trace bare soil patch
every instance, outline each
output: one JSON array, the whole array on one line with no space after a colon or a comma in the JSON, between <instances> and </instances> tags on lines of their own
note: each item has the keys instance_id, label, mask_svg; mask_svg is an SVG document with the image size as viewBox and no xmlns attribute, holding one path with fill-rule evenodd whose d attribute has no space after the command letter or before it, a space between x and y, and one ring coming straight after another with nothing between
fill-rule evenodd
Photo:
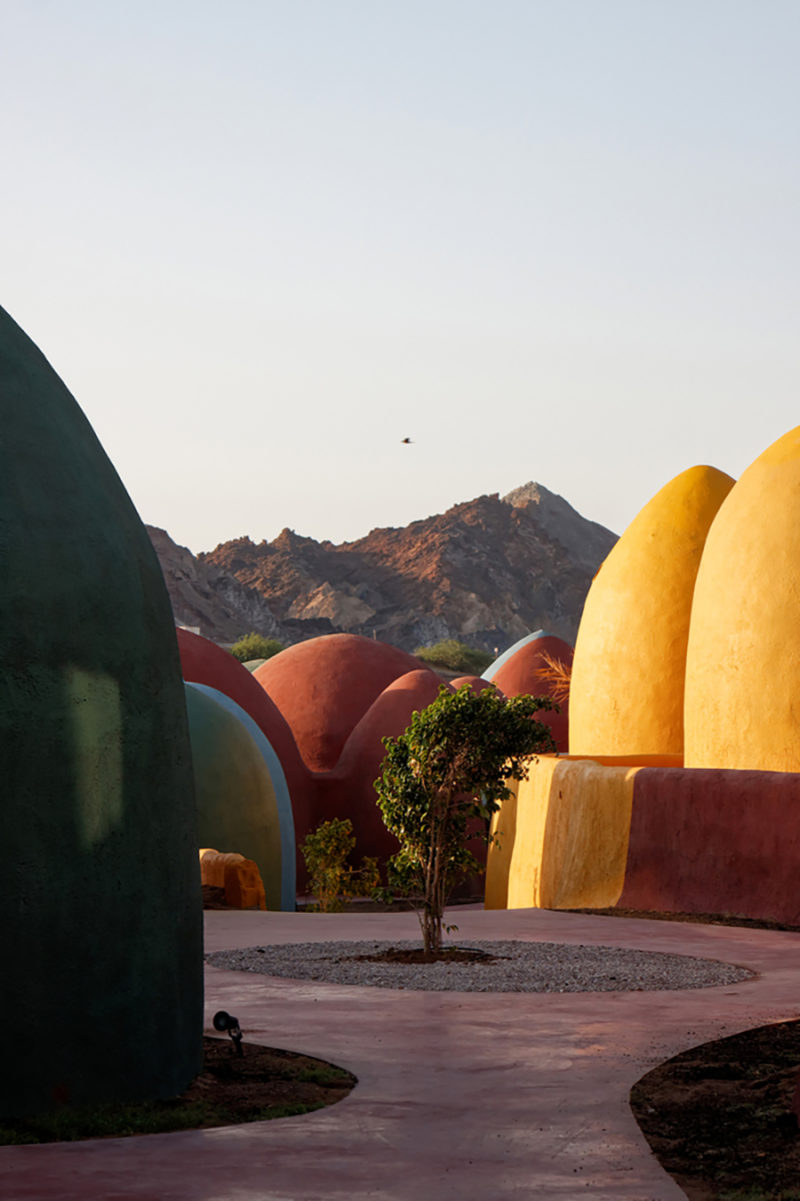
<instances>
[{"instance_id":1,"label":"bare soil patch","mask_svg":"<svg viewBox=\"0 0 800 1201\"><path fill-rule=\"evenodd\" d=\"M640 1080L631 1091L631 1108L657 1159L693 1201L800 1201L800 1132L791 1106L800 1067L800 1020L766 1026L693 1048L655 1068Z\"/></svg>"},{"instance_id":2,"label":"bare soil patch","mask_svg":"<svg viewBox=\"0 0 800 1201\"><path fill-rule=\"evenodd\" d=\"M693 924L705 924L754 929L761 929L792 932L800 932L800 926L787 924L767 919L758 919L734 915L720 914L655 911L643 911L613 907L613 908L558 910L553 912L566 912L579 914L677 922Z\"/></svg>"}]
</instances>

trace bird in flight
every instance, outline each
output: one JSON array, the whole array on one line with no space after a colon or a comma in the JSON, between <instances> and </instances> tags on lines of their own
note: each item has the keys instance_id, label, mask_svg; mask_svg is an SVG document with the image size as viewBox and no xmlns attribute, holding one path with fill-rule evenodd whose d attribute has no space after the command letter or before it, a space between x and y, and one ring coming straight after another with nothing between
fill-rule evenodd
<instances>
[{"instance_id":1,"label":"bird in flight","mask_svg":"<svg viewBox=\"0 0 800 1201\"><path fill-rule=\"evenodd\" d=\"M412 440L410 437L406 437L401 440L402 444L412 444Z\"/></svg>"}]
</instances>

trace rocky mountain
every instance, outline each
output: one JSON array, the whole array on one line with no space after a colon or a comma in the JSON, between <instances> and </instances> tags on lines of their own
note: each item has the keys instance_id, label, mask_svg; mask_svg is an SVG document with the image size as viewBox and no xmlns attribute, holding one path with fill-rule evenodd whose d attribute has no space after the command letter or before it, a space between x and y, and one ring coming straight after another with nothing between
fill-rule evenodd
<instances>
[{"instance_id":1,"label":"rocky mountain","mask_svg":"<svg viewBox=\"0 0 800 1201\"><path fill-rule=\"evenodd\" d=\"M227 574L214 565L200 562L188 548L178 546L163 529L145 526L157 554L166 583L176 624L188 627L219 643L232 643L246 633L256 630L266 636L288 641L286 632L276 619L268 603L259 593L244 586L234 577Z\"/></svg>"},{"instance_id":2,"label":"rocky mountain","mask_svg":"<svg viewBox=\"0 0 800 1201\"><path fill-rule=\"evenodd\" d=\"M374 637L408 650L453 637L490 651L502 650L524 635L541 627L573 642L590 580L616 540L614 533L582 517L568 503L539 484L529 483L504 497L485 495L403 528L375 529L357 541L339 544L320 542L285 529L271 542L256 543L246 537L229 541L195 559L187 549L175 547L164 531L150 530L166 577L177 620L218 641L231 641L251 629L290 642L338 630Z\"/></svg>"}]
</instances>

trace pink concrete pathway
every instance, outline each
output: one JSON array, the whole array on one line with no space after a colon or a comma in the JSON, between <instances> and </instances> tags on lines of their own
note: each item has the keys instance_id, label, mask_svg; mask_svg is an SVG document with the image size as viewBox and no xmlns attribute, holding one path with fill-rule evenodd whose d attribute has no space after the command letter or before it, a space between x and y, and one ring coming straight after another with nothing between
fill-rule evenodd
<instances>
[{"instance_id":1,"label":"pink concrete pathway","mask_svg":"<svg viewBox=\"0 0 800 1201\"><path fill-rule=\"evenodd\" d=\"M627 1107L628 1088L651 1066L697 1043L800 1014L800 935L522 910L486 912L466 906L453 912L461 938L507 938L615 945L698 955L746 965L760 973L757 979L733 986L693 991L589 994L455 994L345 987L206 969L206 1019L221 1007L239 1016L246 1038L332 1060L354 1071L360 1082L348 1098L331 1108L295 1118L206 1131L33 1147L0 1148L1 1201L124 1201L350 1201L366 1197L381 1201L572 1201L676 1201L685 1195L655 1162ZM416 937L414 915L318 915L220 911L205 914L208 950L272 942Z\"/></svg>"}]
</instances>

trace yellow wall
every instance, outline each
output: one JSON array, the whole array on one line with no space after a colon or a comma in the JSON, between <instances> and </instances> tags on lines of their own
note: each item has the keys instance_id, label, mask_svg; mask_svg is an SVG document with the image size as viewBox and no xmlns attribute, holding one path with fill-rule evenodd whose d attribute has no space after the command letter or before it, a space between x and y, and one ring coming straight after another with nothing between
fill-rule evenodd
<instances>
[{"instance_id":1,"label":"yellow wall","mask_svg":"<svg viewBox=\"0 0 800 1201\"><path fill-rule=\"evenodd\" d=\"M512 908L533 907L556 908L602 907L615 905L623 888L628 844L634 780L638 768L629 766L607 767L588 760L567 761L543 756L529 765L528 778L515 784L515 795L503 804L491 827L500 844L489 848L486 879L486 908Z\"/></svg>"},{"instance_id":2,"label":"yellow wall","mask_svg":"<svg viewBox=\"0 0 800 1201\"><path fill-rule=\"evenodd\" d=\"M685 470L657 493L632 522L603 563L588 594L576 642L570 697L570 753L588 756L681 755L683 751L683 692L686 651L693 587L708 529L734 482L728 475L706 465Z\"/></svg>"},{"instance_id":3,"label":"yellow wall","mask_svg":"<svg viewBox=\"0 0 800 1201\"><path fill-rule=\"evenodd\" d=\"M791 771L800 771L800 426L774 443L745 471L723 505L710 531L697 580L686 664L686 766Z\"/></svg>"}]
</instances>

